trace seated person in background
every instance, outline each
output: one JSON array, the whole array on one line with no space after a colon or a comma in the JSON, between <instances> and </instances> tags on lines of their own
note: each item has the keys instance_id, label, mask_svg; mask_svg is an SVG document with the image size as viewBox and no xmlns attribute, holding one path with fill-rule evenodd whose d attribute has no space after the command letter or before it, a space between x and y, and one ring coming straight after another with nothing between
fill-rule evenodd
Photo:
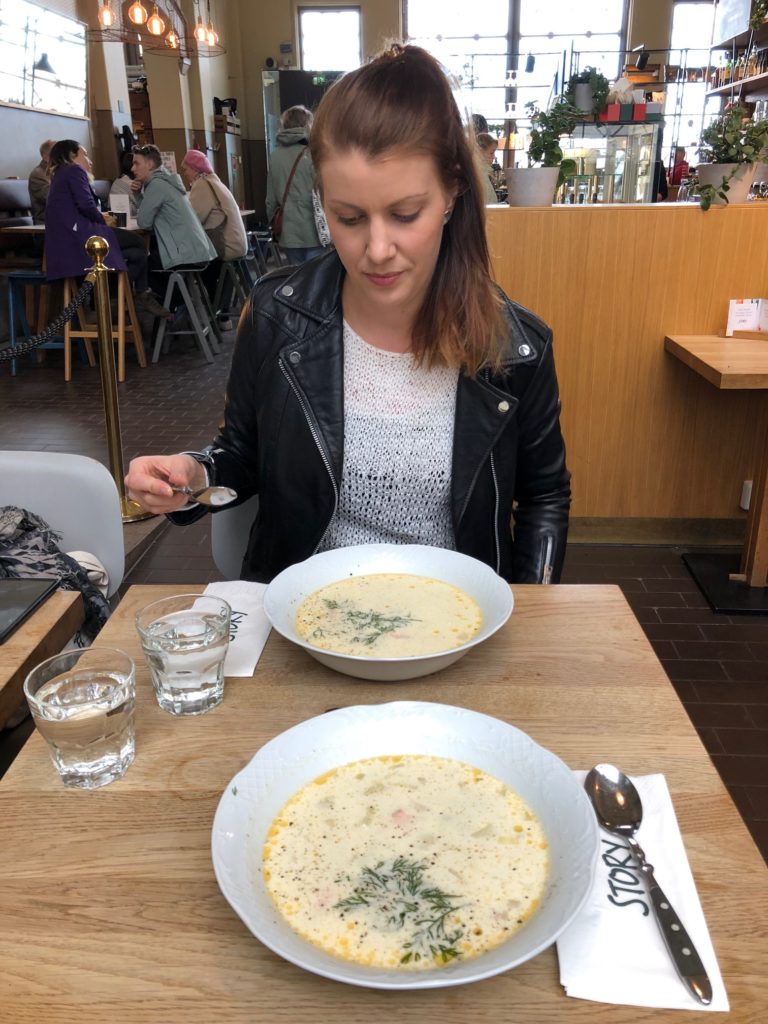
<instances>
[{"instance_id":1,"label":"seated person in background","mask_svg":"<svg viewBox=\"0 0 768 1024\"><path fill-rule=\"evenodd\" d=\"M476 138L482 159L482 170L481 174L484 191L484 201L485 205L498 203L498 199L492 180L494 158L499 142L487 132L478 133Z\"/></svg>"},{"instance_id":2,"label":"seated person in background","mask_svg":"<svg viewBox=\"0 0 768 1024\"><path fill-rule=\"evenodd\" d=\"M221 261L245 258L248 250L248 241L242 217L236 199L215 173L205 154L194 148L186 153L181 166L182 175L190 187L189 200L208 237L214 246L218 258L211 263L202 276L209 295L213 300L221 266Z\"/></svg>"},{"instance_id":3,"label":"seated person in background","mask_svg":"<svg viewBox=\"0 0 768 1024\"><path fill-rule=\"evenodd\" d=\"M216 257L216 252L191 206L184 186L178 174L170 174L162 164L161 152L156 145L134 146L132 166L134 180L131 185L137 200L137 222L141 228L153 231L160 263L164 270L193 265L206 264Z\"/></svg>"},{"instance_id":4,"label":"seated person in background","mask_svg":"<svg viewBox=\"0 0 768 1024\"><path fill-rule=\"evenodd\" d=\"M90 185L92 164L85 149L76 140L62 140L52 147L49 157L51 182L45 214L46 275L49 280L83 276L91 260L84 248L88 238L95 234L104 237L111 248L105 264L116 270L127 270L135 292L137 310L159 316L172 315L157 300L148 287L147 253L139 236L133 232L115 228L111 217L102 215L97 198Z\"/></svg>"},{"instance_id":5,"label":"seated person in background","mask_svg":"<svg viewBox=\"0 0 768 1024\"><path fill-rule=\"evenodd\" d=\"M674 164L669 175L669 184L675 186L679 186L684 178L689 177L689 166L686 160L684 147L676 147L674 157Z\"/></svg>"},{"instance_id":6,"label":"seated person in background","mask_svg":"<svg viewBox=\"0 0 768 1024\"><path fill-rule=\"evenodd\" d=\"M123 153L120 160L120 166L121 174L112 184L110 188L110 195L115 194L121 195L126 193L129 197L130 216L136 218L137 208L136 196L132 189L133 175L132 171L133 153L129 151Z\"/></svg>"},{"instance_id":7,"label":"seated person in background","mask_svg":"<svg viewBox=\"0 0 768 1024\"><path fill-rule=\"evenodd\" d=\"M50 186L49 167L49 154L56 141L49 139L41 144L39 150L41 158L40 163L30 172L28 180L28 188L30 196L32 217L35 224L43 224L45 220L45 209Z\"/></svg>"}]
</instances>

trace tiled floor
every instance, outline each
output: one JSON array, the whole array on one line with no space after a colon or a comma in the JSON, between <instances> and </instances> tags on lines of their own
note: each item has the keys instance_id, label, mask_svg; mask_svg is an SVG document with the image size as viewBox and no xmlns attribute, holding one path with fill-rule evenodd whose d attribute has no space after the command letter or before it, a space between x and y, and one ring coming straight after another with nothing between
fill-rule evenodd
<instances>
[{"instance_id":1,"label":"tiled floor","mask_svg":"<svg viewBox=\"0 0 768 1024\"><path fill-rule=\"evenodd\" d=\"M680 559L683 548L606 545L570 545L563 582L619 584L665 668L713 760L764 855L768 860L768 616L725 616L712 613ZM194 449L211 438L220 411L233 339L229 334L223 351L209 367L192 347L181 341L156 365L143 370L129 362L127 382L118 388L125 461L141 452ZM15 380L8 376L8 363L0 363L0 446L7 449L41 449L79 452L107 462L98 371L76 364L72 383L64 385L60 353L51 353L43 366L25 360ZM211 560L208 527L205 521L183 529L168 527L131 572L125 583L152 582L193 583L221 578ZM26 737L19 731L15 737L0 738L0 773L4 754Z\"/></svg>"}]
</instances>

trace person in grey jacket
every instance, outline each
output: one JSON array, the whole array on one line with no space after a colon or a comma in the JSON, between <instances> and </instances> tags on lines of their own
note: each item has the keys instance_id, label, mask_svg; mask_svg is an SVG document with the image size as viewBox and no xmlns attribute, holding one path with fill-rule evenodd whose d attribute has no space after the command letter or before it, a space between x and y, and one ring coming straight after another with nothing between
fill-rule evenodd
<instances>
[{"instance_id":1,"label":"person in grey jacket","mask_svg":"<svg viewBox=\"0 0 768 1024\"><path fill-rule=\"evenodd\" d=\"M163 167L160 150L154 145L135 146L132 167L134 178L132 187L137 200L137 221L140 228L153 231L161 265L164 270L191 265L207 263L216 258L216 251L192 208L184 185L178 174L171 174Z\"/></svg>"},{"instance_id":2,"label":"person in grey jacket","mask_svg":"<svg viewBox=\"0 0 768 1024\"><path fill-rule=\"evenodd\" d=\"M312 192L314 185L314 169L308 145L313 116L310 110L302 106L293 106L283 112L281 120L282 127L277 136L278 147L270 154L266 201L267 216L270 222L278 205L282 202L288 180L295 164L296 168L284 205L282 232L278 241L290 263L300 264L324 252L316 231L312 199Z\"/></svg>"},{"instance_id":3,"label":"person in grey jacket","mask_svg":"<svg viewBox=\"0 0 768 1024\"><path fill-rule=\"evenodd\" d=\"M45 224L45 210L51 181L49 169L49 156L51 148L55 145L56 140L48 139L41 144L39 150L41 158L40 163L33 168L29 175L28 184L31 206L31 211L34 224Z\"/></svg>"},{"instance_id":4,"label":"person in grey jacket","mask_svg":"<svg viewBox=\"0 0 768 1024\"><path fill-rule=\"evenodd\" d=\"M560 403L549 327L504 296L493 281L484 223L483 193L474 142L465 130L445 72L431 55L419 47L395 45L376 59L343 77L322 97L310 142L335 249L300 267L281 267L257 282L240 320L221 428L208 450L134 458L125 482L130 496L151 512L172 514L173 522L190 522L207 511L173 488L202 489L208 482L233 487L240 502L258 494L258 508L242 568L243 579L268 581L287 566L321 551L363 543L425 544L459 551L484 562L510 582L557 582L564 560L571 485L559 420Z\"/></svg>"}]
</instances>

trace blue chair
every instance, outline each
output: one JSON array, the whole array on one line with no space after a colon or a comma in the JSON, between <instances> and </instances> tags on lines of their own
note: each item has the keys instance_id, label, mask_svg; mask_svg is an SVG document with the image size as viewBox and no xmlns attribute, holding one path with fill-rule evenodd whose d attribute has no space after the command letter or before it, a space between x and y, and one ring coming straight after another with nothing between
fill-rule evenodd
<instances>
[{"instance_id":1,"label":"blue chair","mask_svg":"<svg viewBox=\"0 0 768 1024\"><path fill-rule=\"evenodd\" d=\"M10 271L4 275L8 281L8 320L10 348L15 350L20 340L28 340L32 335L26 312L26 290L31 287L48 288L48 283L44 271ZM95 358L90 340L80 340L79 347L81 361L95 365ZM65 341L63 336L54 336L48 341L37 346L35 352L47 349L65 349ZM44 291L46 299L41 305L42 319L47 319L47 295ZM10 361L12 377L17 374L17 360L13 357ZM41 329L45 327L45 323L41 323Z\"/></svg>"}]
</instances>

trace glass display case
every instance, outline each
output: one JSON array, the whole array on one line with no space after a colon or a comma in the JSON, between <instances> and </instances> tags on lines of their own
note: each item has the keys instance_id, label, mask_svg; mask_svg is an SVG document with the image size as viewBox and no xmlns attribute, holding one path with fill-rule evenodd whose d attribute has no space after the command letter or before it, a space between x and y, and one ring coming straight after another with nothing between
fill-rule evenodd
<instances>
[{"instance_id":1,"label":"glass display case","mask_svg":"<svg viewBox=\"0 0 768 1024\"><path fill-rule=\"evenodd\" d=\"M564 203L647 203L653 200L654 171L660 124L652 122L632 123L599 123L578 125L572 137L561 140L564 156L576 160L577 172L568 178L557 192L556 201Z\"/></svg>"}]
</instances>

